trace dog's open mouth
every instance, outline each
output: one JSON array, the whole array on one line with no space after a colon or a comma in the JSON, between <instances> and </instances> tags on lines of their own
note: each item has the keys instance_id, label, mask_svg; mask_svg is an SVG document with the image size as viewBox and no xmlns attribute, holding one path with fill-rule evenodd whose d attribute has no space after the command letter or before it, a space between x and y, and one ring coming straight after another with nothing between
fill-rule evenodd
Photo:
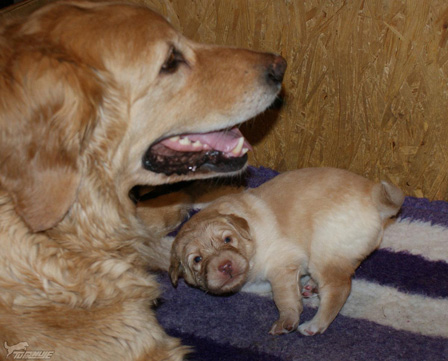
<instances>
[{"instance_id":1,"label":"dog's open mouth","mask_svg":"<svg viewBox=\"0 0 448 361\"><path fill-rule=\"evenodd\" d=\"M224 173L237 171L244 167L247 161L247 152L252 149L250 145L244 137L237 127L228 130L205 133L194 133L174 136L160 141L152 145L145 154L143 160L143 164L144 168L156 173L162 173L168 176L174 174L182 175L190 172L205 171L210 171Z\"/></svg>"}]
</instances>

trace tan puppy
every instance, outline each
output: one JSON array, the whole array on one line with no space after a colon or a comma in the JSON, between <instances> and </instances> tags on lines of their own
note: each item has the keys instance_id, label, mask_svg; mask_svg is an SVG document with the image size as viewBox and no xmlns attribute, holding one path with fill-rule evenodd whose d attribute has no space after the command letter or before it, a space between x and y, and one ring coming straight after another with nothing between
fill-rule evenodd
<instances>
[{"instance_id":1,"label":"tan puppy","mask_svg":"<svg viewBox=\"0 0 448 361\"><path fill-rule=\"evenodd\" d=\"M178 340L168 336L158 323L151 307L160 294L156 279L147 272L148 268L169 270L171 243L160 238L181 220L184 210L182 196L174 195L142 202L133 195L139 187L158 188L168 183L240 172L246 166L249 146L236 126L264 110L273 102L280 89L286 66L285 60L277 55L195 43L176 31L164 18L145 7L111 1L64 1L49 4L23 19L13 19L0 25L0 339L10 345L26 342L35 349L55 351L52 360L81 361L115 360L126 361L180 361L187 351ZM7 354L0 351L0 361Z\"/></svg>"},{"instance_id":2,"label":"tan puppy","mask_svg":"<svg viewBox=\"0 0 448 361\"><path fill-rule=\"evenodd\" d=\"M280 334L292 331L298 328L302 305L299 281L303 275L310 275L318 284L320 305L317 313L312 320L299 326L299 331L306 336L324 332L343 306L350 292L352 275L362 260L380 245L385 221L398 212L404 199L402 191L386 182L376 184L364 178L344 170L328 168L311 168L284 173L255 189L249 190L238 195L224 196L194 216L184 225L173 244L170 273L173 284L177 286L178 276L183 276L187 283L216 294L234 292L251 283L269 281L280 316L271 329L271 334Z\"/></svg>"}]
</instances>

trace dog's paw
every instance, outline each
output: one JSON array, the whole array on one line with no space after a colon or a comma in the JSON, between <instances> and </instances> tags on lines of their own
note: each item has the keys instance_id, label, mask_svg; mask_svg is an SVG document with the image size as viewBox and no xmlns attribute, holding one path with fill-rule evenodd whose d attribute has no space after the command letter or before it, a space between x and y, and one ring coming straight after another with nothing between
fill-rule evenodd
<instances>
[{"instance_id":1,"label":"dog's paw","mask_svg":"<svg viewBox=\"0 0 448 361\"><path fill-rule=\"evenodd\" d=\"M317 297L318 295L318 286L316 282L311 278L309 278L305 283L302 288L302 292L301 293L304 298L308 298Z\"/></svg>"},{"instance_id":2,"label":"dog's paw","mask_svg":"<svg viewBox=\"0 0 448 361\"><path fill-rule=\"evenodd\" d=\"M149 232L156 237L160 238L175 230L183 222L189 217L190 197L180 192L174 192L155 198L137 202L137 216L144 224Z\"/></svg>"},{"instance_id":3,"label":"dog's paw","mask_svg":"<svg viewBox=\"0 0 448 361\"><path fill-rule=\"evenodd\" d=\"M288 333L292 332L296 330L299 323L299 317L295 318L291 317L289 318L281 318L274 323L269 333L272 335L279 335Z\"/></svg>"},{"instance_id":4,"label":"dog's paw","mask_svg":"<svg viewBox=\"0 0 448 361\"><path fill-rule=\"evenodd\" d=\"M306 336L313 336L320 333L324 332L326 328L319 327L316 323L311 320L300 325L299 324L298 330L300 333Z\"/></svg>"}]
</instances>

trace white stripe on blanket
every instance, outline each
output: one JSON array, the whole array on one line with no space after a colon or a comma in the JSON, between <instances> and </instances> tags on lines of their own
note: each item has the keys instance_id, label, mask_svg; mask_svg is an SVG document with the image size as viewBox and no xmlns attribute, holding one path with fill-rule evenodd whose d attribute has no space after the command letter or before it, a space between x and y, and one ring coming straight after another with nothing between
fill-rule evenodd
<instances>
[{"instance_id":1,"label":"white stripe on blanket","mask_svg":"<svg viewBox=\"0 0 448 361\"><path fill-rule=\"evenodd\" d=\"M420 255L430 260L437 261L441 260L446 262L448 259L448 228L437 225L432 225L428 222L411 221L404 219L392 224L385 229L384 236L380 248L386 248L395 251L406 251L414 255Z\"/></svg>"},{"instance_id":2,"label":"white stripe on blanket","mask_svg":"<svg viewBox=\"0 0 448 361\"><path fill-rule=\"evenodd\" d=\"M402 293L391 287L383 286L363 280L354 280L351 294L340 313L349 317L365 319L380 324L398 329L431 336L439 336L448 337L448 299L436 299L419 295Z\"/></svg>"}]
</instances>

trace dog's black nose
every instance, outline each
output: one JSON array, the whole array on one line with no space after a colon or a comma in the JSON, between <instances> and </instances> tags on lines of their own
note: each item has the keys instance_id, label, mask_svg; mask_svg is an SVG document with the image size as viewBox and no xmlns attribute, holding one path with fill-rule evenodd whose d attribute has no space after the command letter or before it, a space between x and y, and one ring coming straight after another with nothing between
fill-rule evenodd
<instances>
[{"instance_id":1,"label":"dog's black nose","mask_svg":"<svg viewBox=\"0 0 448 361\"><path fill-rule=\"evenodd\" d=\"M277 55L274 59L272 63L268 66L267 74L267 78L268 82L274 85L280 85L283 80L284 75L286 70L287 64L286 60L281 56Z\"/></svg>"}]
</instances>

